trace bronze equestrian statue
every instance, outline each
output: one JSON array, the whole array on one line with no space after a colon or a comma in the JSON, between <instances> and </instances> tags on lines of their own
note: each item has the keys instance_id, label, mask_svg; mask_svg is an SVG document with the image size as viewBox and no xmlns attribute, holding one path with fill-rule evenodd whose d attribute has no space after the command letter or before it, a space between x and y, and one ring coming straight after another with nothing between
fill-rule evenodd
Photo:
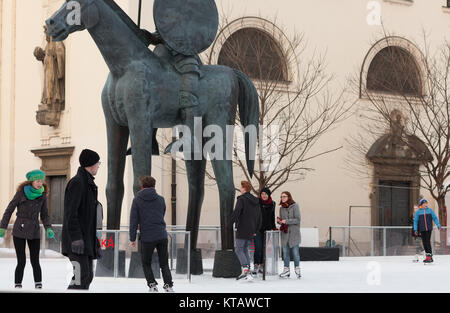
<instances>
[{"instance_id":1,"label":"bronze equestrian statue","mask_svg":"<svg viewBox=\"0 0 450 313\"><path fill-rule=\"evenodd\" d=\"M184 12L194 17L207 15L217 9L213 0L156 0L153 12L164 12L155 19L158 31L162 40L153 52L148 47L157 35L142 31L120 8L113 0L77 0L81 8L80 23L69 23L72 12L66 3L50 18L46 21L47 31L54 41L62 41L76 31L87 30L97 45L110 71L102 93L102 104L106 122L108 149L108 177L106 190L107 202L107 229L119 229L124 189L123 179L128 140L131 139L135 194L139 189L139 176L151 175L151 155L159 153L156 141L157 128L169 128L186 124L192 131L193 117L201 118L203 129L209 125L218 125L226 135L226 125L235 125L237 106L242 127L252 125L258 131L259 104L257 91L250 79L240 71L224 66L204 66L199 61L197 54L205 50L213 41L217 31L217 25L214 14L202 22L188 23L182 27L175 27ZM235 262L233 229L230 221L234 203L235 189L233 179L232 162L224 148L222 157L211 160L219 191L220 204L221 250L216 252L214 269L217 277L231 277L240 272L239 266L233 268ZM186 229L191 232L191 256L196 253L200 213L203 200L206 159L193 156L185 160L189 189L189 199ZM249 174L253 175L256 141L245 136L246 163ZM223 146L227 148L226 136L223 137ZM201 149L206 141L201 139ZM185 4L184 11L180 9Z\"/></svg>"}]
</instances>

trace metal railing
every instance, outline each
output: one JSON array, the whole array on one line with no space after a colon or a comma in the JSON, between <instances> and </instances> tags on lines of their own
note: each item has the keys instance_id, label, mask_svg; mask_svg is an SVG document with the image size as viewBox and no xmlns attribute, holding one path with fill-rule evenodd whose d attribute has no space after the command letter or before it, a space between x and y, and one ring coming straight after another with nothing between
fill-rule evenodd
<instances>
[{"instance_id":1,"label":"metal railing","mask_svg":"<svg viewBox=\"0 0 450 313\"><path fill-rule=\"evenodd\" d=\"M415 240L412 235L412 226L329 226L329 245L339 247L341 256L382 256L409 255L416 253L414 249L416 244ZM450 248L449 250L450 241L447 237L447 227L442 227L442 231L438 231L435 227L431 240L431 244L433 248L434 254L450 254Z\"/></svg>"},{"instance_id":2,"label":"metal railing","mask_svg":"<svg viewBox=\"0 0 450 313\"><path fill-rule=\"evenodd\" d=\"M100 230L97 230L97 238L102 242L101 238L106 237L107 244L111 239L114 247L104 247L108 249L113 248L113 277L116 278L120 277L119 272L119 251L124 251L129 254L134 250L138 250L139 246L135 249L129 246L129 230L109 230L104 229ZM190 262L190 231L176 230L169 230L167 231L169 243L169 265L172 272L177 265L177 250L180 246L184 247L187 265L186 279L191 283ZM49 239L47 238L45 229L41 223L40 227L41 235L41 247L40 254L42 258L47 257L46 252L50 251L54 251L60 254L62 253L61 244L62 225L55 224L51 226L55 234L54 239ZM2 245L8 248L13 248L12 240L6 241L6 239ZM14 224L9 224L7 230L9 234L12 229ZM10 238L13 236L5 236ZM126 240L122 240L125 236ZM106 251L106 249L102 249L102 251ZM95 264L98 265L98 260ZM130 258L126 258L128 261Z\"/></svg>"},{"instance_id":3,"label":"metal railing","mask_svg":"<svg viewBox=\"0 0 450 313\"><path fill-rule=\"evenodd\" d=\"M187 264L187 279L191 282L190 266L191 232L186 230L186 226L182 225L167 225L167 230L169 242L169 265L172 271L177 265L177 251L181 246L186 250ZM132 252L136 252L129 245L127 226L121 226L122 230L109 230L107 229L97 230L97 236L100 240L106 238L107 244L110 238L114 244L113 248L113 277L117 278L123 275L118 271L123 271L119 265L123 261L119 260L121 251L125 250L127 256ZM277 275L278 271L278 262L281 257L280 239L280 235L279 231L266 231L266 256L268 264L266 264L266 271L267 275ZM203 259L211 259L216 251L221 249L220 226L199 226L199 243L205 244L207 238L214 242L209 245L209 248L204 246L204 250L202 253ZM62 225L58 224L51 225L56 235L54 239L47 239L45 229L41 223L41 257L51 257L47 252L51 250L61 254L61 241ZM212 270L211 264L208 260L205 265L204 270ZM12 229L13 225L11 223L8 227L8 231ZM9 241L9 247L12 248L12 243ZM206 232L213 232L212 236ZM52 257L61 257L59 254ZM126 258L128 261L131 257ZM127 240L123 240L126 236ZM236 228L234 232L236 235Z\"/></svg>"}]
</instances>

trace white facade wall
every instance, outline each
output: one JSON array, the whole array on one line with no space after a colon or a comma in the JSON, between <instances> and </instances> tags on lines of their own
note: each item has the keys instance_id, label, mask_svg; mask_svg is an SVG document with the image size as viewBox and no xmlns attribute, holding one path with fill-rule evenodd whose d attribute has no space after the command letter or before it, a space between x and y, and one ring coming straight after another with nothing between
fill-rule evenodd
<instances>
[{"instance_id":1,"label":"white facade wall","mask_svg":"<svg viewBox=\"0 0 450 313\"><path fill-rule=\"evenodd\" d=\"M61 127L55 129L38 125L34 116L41 98L42 82L42 64L33 57L34 47L44 45L43 22L62 4L63 0L1 0L1 30L0 149L0 213L4 210L14 193L17 185L25 179L25 173L41 165L40 159L34 156L29 150L49 146L75 146L71 164L72 176L77 172L79 152L86 147L95 150L100 154L103 162L95 182L102 191L106 185L107 167L106 132L100 98L101 92L109 71L87 31L73 34L66 41L66 109L62 117ZM257 16L273 21L290 37L296 32L303 32L308 43L304 57L312 57L315 52L326 53L327 69L336 76L333 85L336 90L345 85L349 77L360 72L364 58L373 44L384 36L382 27L367 24L367 16L375 11L368 9L368 5L379 4L384 25L388 32L420 43L423 29L429 34L429 42L433 50L447 38L450 25L450 12L442 8L445 0L416 0L410 5L404 5L408 1L324 0L297 0L271 1L245 0L216 0L221 15L227 14L229 21L245 16ZM344 139L357 131L357 113L322 138L312 153L322 151L332 146L345 146L341 150L309 162L308 166L315 168L314 172L308 173L304 181L286 184L282 189L290 191L301 208L303 227L319 227L320 241L325 241L329 225L348 225L348 206L353 205L369 205L370 181L353 178L344 165L344 158L349 151ZM167 210L166 219L170 224L170 161L158 157L153 160L153 174L158 181L157 189L166 198ZM216 185L206 187L205 197L200 225L219 225L218 194ZM188 192L186 177L179 173L177 192L177 224L185 225ZM122 225L128 225L128 212L132 199L131 160L128 156L125 177L126 192L123 206ZM144 0L142 26L153 32L152 1ZM370 225L370 210L358 210L353 217L352 225ZM137 21L137 0L121 0L117 3ZM106 205L105 192L100 192L100 201ZM273 195L274 201L279 201L280 191Z\"/></svg>"}]
</instances>

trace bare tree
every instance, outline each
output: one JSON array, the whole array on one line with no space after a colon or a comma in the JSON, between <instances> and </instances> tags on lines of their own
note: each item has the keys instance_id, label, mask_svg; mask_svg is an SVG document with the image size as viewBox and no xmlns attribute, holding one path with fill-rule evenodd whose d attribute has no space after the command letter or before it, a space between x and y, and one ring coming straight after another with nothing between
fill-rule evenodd
<instances>
[{"instance_id":1,"label":"bare tree","mask_svg":"<svg viewBox=\"0 0 450 313\"><path fill-rule=\"evenodd\" d=\"M340 91L337 95L333 94L331 86L334 77L326 72L325 56L315 52L311 58L306 57L306 43L303 34L296 33L288 38L282 30L265 19L265 29L242 26L232 32L226 27L231 22L225 19L220 30L221 37L227 39L220 43L221 49L217 63L235 68L247 74L252 80L258 90L260 105L260 131L258 145L259 154L256 162L254 178L251 179L246 169L245 163L237 156L242 153L241 147L235 145L234 152L235 158L234 163L248 180L254 182L254 190L257 194L262 188L267 187L274 191L288 182L293 182L303 179L306 172L314 169L307 166L307 162L342 148L337 144L327 149L313 153L313 149L321 137L328 132L339 122L346 118L350 107L345 99L345 90ZM233 23L240 23L244 19L237 19ZM208 177L214 179L213 175L208 172Z\"/></svg>"},{"instance_id":2,"label":"bare tree","mask_svg":"<svg viewBox=\"0 0 450 313\"><path fill-rule=\"evenodd\" d=\"M394 109L399 110L406 119L403 126L401 139L409 148L414 149L415 145L411 144L412 136L421 140L426 146L432 157L423 162L421 170L421 186L429 191L438 204L440 221L446 226L446 210L445 199L446 193L450 190L450 186L444 187L446 181L450 176L450 63L450 45L447 41L439 47L435 53L431 53L426 35L424 31L422 55L418 56L416 51L407 47L398 47L394 42L388 43L396 37L386 35L387 47L380 51L373 60L366 77L361 79L367 79L366 88L360 88L360 96L368 100L370 106L364 109L361 114L366 120L365 134L350 139L349 143L355 155L367 152L368 137L373 139L378 137L391 125L395 122L391 113ZM361 163L365 162L360 158Z\"/></svg>"}]
</instances>

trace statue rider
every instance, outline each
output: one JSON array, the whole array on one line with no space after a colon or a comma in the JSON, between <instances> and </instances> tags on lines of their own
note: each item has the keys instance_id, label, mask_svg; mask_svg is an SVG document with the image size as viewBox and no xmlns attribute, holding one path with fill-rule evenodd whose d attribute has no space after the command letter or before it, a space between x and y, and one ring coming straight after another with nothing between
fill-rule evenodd
<instances>
[{"instance_id":1,"label":"statue rider","mask_svg":"<svg viewBox=\"0 0 450 313\"><path fill-rule=\"evenodd\" d=\"M194 136L194 118L202 116L199 104L199 99L197 93L199 81L202 74L200 69L201 61L198 55L209 47L215 39L218 27L218 12L214 0L200 0L190 1L188 6L183 3L184 0L155 0L153 8L156 31L152 33L146 30L143 30L150 43L156 46L155 50L155 54L168 54L169 61L181 75L181 87L179 91L180 117L191 130L191 135ZM156 50L167 50L161 53ZM170 150L172 143L166 150Z\"/></svg>"}]
</instances>

